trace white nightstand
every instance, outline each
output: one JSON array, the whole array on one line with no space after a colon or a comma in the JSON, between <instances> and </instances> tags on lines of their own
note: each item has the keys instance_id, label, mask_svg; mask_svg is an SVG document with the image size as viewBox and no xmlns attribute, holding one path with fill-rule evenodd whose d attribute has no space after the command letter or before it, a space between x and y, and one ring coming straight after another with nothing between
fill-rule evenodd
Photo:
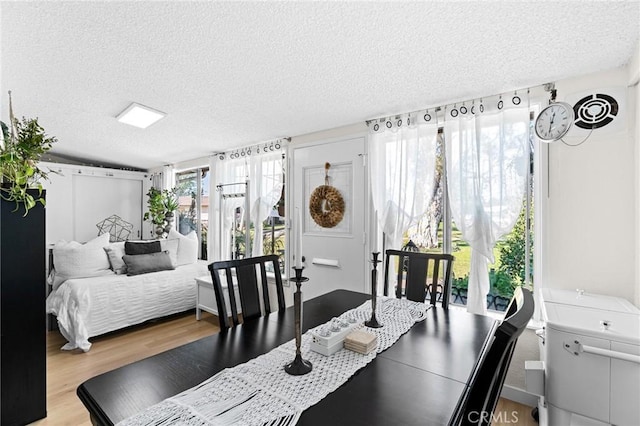
<instances>
[{"instance_id":1,"label":"white nightstand","mask_svg":"<svg viewBox=\"0 0 640 426\"><path fill-rule=\"evenodd\" d=\"M207 275L196 278L196 319L201 320L201 313L203 310L217 316L218 314L215 293L213 287L211 275ZM270 301L272 309L277 309L277 305L275 291L275 287L272 283L273 278L268 275L268 280L270 288ZM286 306L293 306L293 298L289 287L284 287L285 302ZM228 294L228 289L225 282L223 285L223 289L225 301L225 305L229 311L230 304ZM238 307L238 313L241 313L240 300L238 289L235 287L235 296Z\"/></svg>"},{"instance_id":2,"label":"white nightstand","mask_svg":"<svg viewBox=\"0 0 640 426\"><path fill-rule=\"evenodd\" d=\"M196 319L201 320L201 313L203 310L212 314L218 316L217 306L215 293L213 287L211 275L207 275L196 278ZM230 304L228 294L228 290L226 284L223 284L223 289L225 301L225 305L228 311ZM238 304L240 300L238 290L236 287L235 292L235 296ZM238 312L241 313L241 307L238 305Z\"/></svg>"},{"instance_id":3,"label":"white nightstand","mask_svg":"<svg viewBox=\"0 0 640 426\"><path fill-rule=\"evenodd\" d=\"M206 276L203 276L196 278L196 319L201 320L201 311L204 310L217 316L216 299L212 283L212 279L210 275Z\"/></svg>"}]
</instances>

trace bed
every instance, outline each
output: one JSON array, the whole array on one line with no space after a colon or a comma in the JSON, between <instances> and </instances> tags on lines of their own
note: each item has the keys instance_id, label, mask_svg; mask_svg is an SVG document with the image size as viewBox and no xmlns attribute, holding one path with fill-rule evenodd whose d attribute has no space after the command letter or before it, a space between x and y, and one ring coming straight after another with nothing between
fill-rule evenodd
<instances>
[{"instance_id":1,"label":"bed","mask_svg":"<svg viewBox=\"0 0 640 426\"><path fill-rule=\"evenodd\" d=\"M163 241L160 252L123 255L124 243L109 243L107 237L100 237L84 244L60 242L53 249L54 272L50 278L52 289L46 300L46 312L56 316L59 330L68 341L61 349L67 350L80 349L86 352L92 347L89 338L157 318L192 309L196 307L196 289L195 278L208 274L207 261L197 260L197 246L193 249L195 235L186 237L176 232ZM157 266L164 261L164 268Z\"/></svg>"}]
</instances>

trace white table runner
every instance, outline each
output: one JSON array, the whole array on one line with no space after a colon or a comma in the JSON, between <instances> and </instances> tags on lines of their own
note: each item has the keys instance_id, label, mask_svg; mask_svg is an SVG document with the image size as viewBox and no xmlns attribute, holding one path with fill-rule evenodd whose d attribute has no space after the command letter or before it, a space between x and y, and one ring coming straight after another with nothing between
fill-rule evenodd
<instances>
[{"instance_id":1,"label":"white table runner","mask_svg":"<svg viewBox=\"0 0 640 426\"><path fill-rule=\"evenodd\" d=\"M302 337L301 347L302 357L313 364L312 372L299 376L288 375L283 367L295 358L295 339L243 364L223 370L211 378L194 387L161 402L121 422L117 426L144 426L185 425L191 426L246 425L264 425L283 426L295 424L303 411L316 403L343 384L354 374L395 342L417 322L424 320L428 305L402 299L379 297L377 301L376 318L385 326L377 329L362 326L366 331L376 334L378 339L378 349L366 355L343 349L328 357L310 350L311 333L324 326L320 326L306 332ZM371 318L371 302L367 301L360 306L344 313L338 318L345 321L354 317L360 324Z\"/></svg>"}]
</instances>

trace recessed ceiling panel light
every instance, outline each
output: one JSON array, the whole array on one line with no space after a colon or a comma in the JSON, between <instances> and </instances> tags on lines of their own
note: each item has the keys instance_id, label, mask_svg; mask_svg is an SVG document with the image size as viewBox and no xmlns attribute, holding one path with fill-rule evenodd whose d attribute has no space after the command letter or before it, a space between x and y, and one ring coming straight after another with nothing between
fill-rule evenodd
<instances>
[{"instance_id":1,"label":"recessed ceiling panel light","mask_svg":"<svg viewBox=\"0 0 640 426\"><path fill-rule=\"evenodd\" d=\"M119 122L142 128L146 128L157 121L166 116L166 114L140 104L132 103L116 117Z\"/></svg>"}]
</instances>

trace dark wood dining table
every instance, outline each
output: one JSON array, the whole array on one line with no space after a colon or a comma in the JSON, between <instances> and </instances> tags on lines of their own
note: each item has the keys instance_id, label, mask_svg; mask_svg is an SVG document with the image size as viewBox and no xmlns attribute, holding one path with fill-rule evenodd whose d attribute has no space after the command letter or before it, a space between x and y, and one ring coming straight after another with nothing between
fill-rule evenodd
<instances>
[{"instance_id":1,"label":"dark wood dining table","mask_svg":"<svg viewBox=\"0 0 640 426\"><path fill-rule=\"evenodd\" d=\"M444 309L438 306L427 310L427 319L416 324L392 346L383 352L340 387L313 406L304 411L297 425L443 425L447 423L465 386L468 377L494 323L490 317L471 314L459 309ZM94 425L112 425L149 407L196 385L225 369L248 361L294 338L294 308L288 308L219 333L119 368L87 380L78 387L77 394L88 410ZM336 290L303 303L303 330L318 326L370 299L370 295L344 290Z\"/></svg>"}]
</instances>

